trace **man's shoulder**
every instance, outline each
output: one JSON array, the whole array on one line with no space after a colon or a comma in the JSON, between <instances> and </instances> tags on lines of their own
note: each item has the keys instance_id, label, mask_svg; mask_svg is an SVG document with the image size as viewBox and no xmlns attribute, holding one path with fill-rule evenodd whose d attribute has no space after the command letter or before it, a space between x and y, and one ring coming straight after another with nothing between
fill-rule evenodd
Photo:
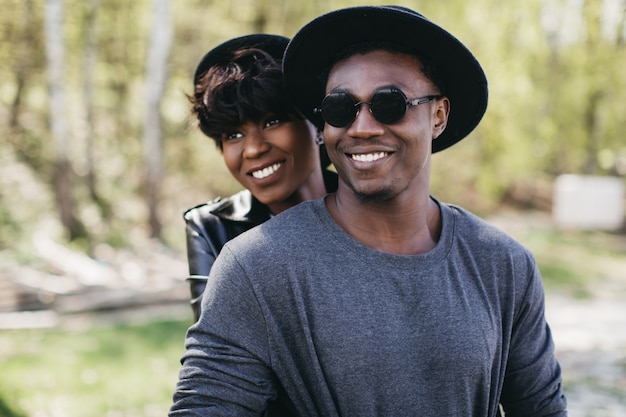
<instances>
[{"instance_id":1,"label":"man's shoulder","mask_svg":"<svg viewBox=\"0 0 626 417\"><path fill-rule=\"evenodd\" d=\"M277 250L286 245L287 247L292 246L300 240L308 238L312 234L319 233L320 226L314 201L306 201L284 211L265 222L249 230L237 238L230 246L236 245L238 250L252 250L252 248L257 248L267 250Z\"/></svg>"},{"instance_id":2,"label":"man's shoulder","mask_svg":"<svg viewBox=\"0 0 626 417\"><path fill-rule=\"evenodd\" d=\"M310 228L315 228L319 227L319 219L318 215L319 205L315 202L318 200L313 200L300 203L280 213L261 225L262 229L259 232L267 234L289 235L295 233L301 233Z\"/></svg>"},{"instance_id":3,"label":"man's shoulder","mask_svg":"<svg viewBox=\"0 0 626 417\"><path fill-rule=\"evenodd\" d=\"M513 295L513 288L526 288L535 275L536 267L535 257L529 249L503 230L472 213L464 209L452 205L451 209L455 218L455 224L453 242L452 261L461 265L476 265L480 271L481 280L487 281L492 280L496 287L500 288L502 296Z\"/></svg>"},{"instance_id":4,"label":"man's shoulder","mask_svg":"<svg viewBox=\"0 0 626 417\"><path fill-rule=\"evenodd\" d=\"M446 206L453 214L455 221L455 237L463 241L473 242L482 246L493 247L499 247L502 251L506 248L510 250L518 250L523 252L527 251L520 242L506 232L466 209L455 205L447 204Z\"/></svg>"}]
</instances>

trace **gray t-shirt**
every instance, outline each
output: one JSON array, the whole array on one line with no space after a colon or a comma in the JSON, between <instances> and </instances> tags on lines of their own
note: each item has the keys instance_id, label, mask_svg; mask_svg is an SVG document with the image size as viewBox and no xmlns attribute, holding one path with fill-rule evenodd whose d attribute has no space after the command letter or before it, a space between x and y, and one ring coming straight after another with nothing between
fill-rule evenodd
<instances>
[{"instance_id":1,"label":"gray t-shirt","mask_svg":"<svg viewBox=\"0 0 626 417\"><path fill-rule=\"evenodd\" d=\"M359 243L336 224L326 209L323 198L301 204L227 243L214 265L203 301L201 318L188 332L182 370L169 416L258 416L283 388L299 416L366 416L477 417L496 416L501 402L507 416L565 416L565 401L561 389L561 371L554 355L552 338L544 316L544 298L540 275L531 254L512 238L459 207L438 203L442 213L442 234L435 249L413 257L378 252Z\"/></svg>"}]
</instances>

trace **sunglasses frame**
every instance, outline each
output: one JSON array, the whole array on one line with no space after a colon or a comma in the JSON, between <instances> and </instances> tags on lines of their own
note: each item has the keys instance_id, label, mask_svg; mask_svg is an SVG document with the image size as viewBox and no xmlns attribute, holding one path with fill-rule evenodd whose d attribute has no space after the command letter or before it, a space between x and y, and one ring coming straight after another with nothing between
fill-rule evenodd
<instances>
[{"instance_id":1,"label":"sunglasses frame","mask_svg":"<svg viewBox=\"0 0 626 417\"><path fill-rule=\"evenodd\" d=\"M320 106L313 109L315 114L320 114L326 123L338 128L344 128L350 126L354 121L358 115L362 104L367 104L370 112L375 119L380 123L389 125L399 122L405 115L408 108L420 105L442 97L441 95L429 95L416 98L409 100L403 91L396 87L384 87L375 91L369 102L355 100L353 96L343 91L339 91L331 93L324 97ZM345 123L341 123L331 117L332 122L328 120L328 115L325 116L325 109L324 104L330 96L340 96L350 98L352 102L349 107L354 109L354 113L351 119ZM402 111L397 114L397 116L388 120L380 120L380 117L384 119L376 109L379 106L373 106L374 101L377 94L384 94L395 95L401 98L405 105Z\"/></svg>"}]
</instances>

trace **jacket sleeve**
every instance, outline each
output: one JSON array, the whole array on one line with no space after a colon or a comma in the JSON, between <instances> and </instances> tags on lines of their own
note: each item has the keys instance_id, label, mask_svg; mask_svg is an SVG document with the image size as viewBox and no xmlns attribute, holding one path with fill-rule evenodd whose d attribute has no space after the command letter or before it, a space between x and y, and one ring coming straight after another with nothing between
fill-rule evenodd
<instances>
[{"instance_id":1,"label":"jacket sleeve","mask_svg":"<svg viewBox=\"0 0 626 417\"><path fill-rule=\"evenodd\" d=\"M520 302L517 306L512 330L510 347L501 399L506 417L567 417L566 400L562 390L561 368L555 356L551 332L545 318L545 303L543 286L540 274L531 255L529 255L527 272L531 275L528 286L524 288Z\"/></svg>"},{"instance_id":2,"label":"jacket sleeve","mask_svg":"<svg viewBox=\"0 0 626 417\"><path fill-rule=\"evenodd\" d=\"M269 364L270 360L265 319L254 292L245 275L227 247L215 263L202 303L202 313L199 321L189 328L185 343L186 351L181 360L182 366L168 417L259 416L267 409L269 402L277 397L277 385Z\"/></svg>"},{"instance_id":3,"label":"jacket sleeve","mask_svg":"<svg viewBox=\"0 0 626 417\"><path fill-rule=\"evenodd\" d=\"M221 241L214 241L208 231L205 222L208 221L201 211L206 210L206 206L201 206L185 212L187 255L190 275L187 280L190 286L190 292L191 296L190 303L192 308L195 322L200 317L200 306L201 298L205 288L207 278L226 237Z\"/></svg>"}]
</instances>

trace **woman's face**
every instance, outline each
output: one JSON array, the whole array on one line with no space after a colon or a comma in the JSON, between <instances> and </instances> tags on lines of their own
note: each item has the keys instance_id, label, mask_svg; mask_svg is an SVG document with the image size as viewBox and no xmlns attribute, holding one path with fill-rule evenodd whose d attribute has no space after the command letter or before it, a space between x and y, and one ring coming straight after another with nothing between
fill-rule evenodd
<instances>
[{"instance_id":1,"label":"woman's face","mask_svg":"<svg viewBox=\"0 0 626 417\"><path fill-rule=\"evenodd\" d=\"M231 132L223 133L222 140L223 158L231 174L261 202L269 206L271 212L275 214L302 201L316 196L309 195L316 173L321 173L318 148L314 141L315 128L307 121L295 118L283 120L269 113L257 122L247 121Z\"/></svg>"}]
</instances>

